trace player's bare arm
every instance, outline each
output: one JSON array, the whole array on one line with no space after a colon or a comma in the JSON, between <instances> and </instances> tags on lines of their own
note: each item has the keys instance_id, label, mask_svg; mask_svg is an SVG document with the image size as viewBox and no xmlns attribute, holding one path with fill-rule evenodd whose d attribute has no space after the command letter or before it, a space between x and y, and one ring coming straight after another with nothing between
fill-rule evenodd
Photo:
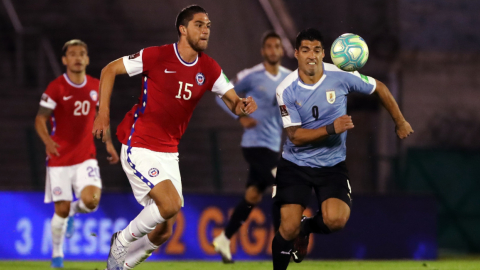
<instances>
[{"instance_id":1,"label":"player's bare arm","mask_svg":"<svg viewBox=\"0 0 480 270\"><path fill-rule=\"evenodd\" d=\"M354 128L353 122L350 116L344 115L334 120L333 125L329 127L327 126L323 126L316 129L306 129L299 126L286 127L287 135L292 143L296 146L300 146L308 144L315 143L319 142L325 139L329 136L333 134L340 134L350 129Z\"/></svg>"},{"instance_id":2,"label":"player's bare arm","mask_svg":"<svg viewBox=\"0 0 480 270\"><path fill-rule=\"evenodd\" d=\"M252 113L257 109L257 105L253 98L252 97L242 98L238 97L234 89L231 89L225 93L222 97L222 99L225 103L226 105L232 112L233 113L238 116L243 116L248 115Z\"/></svg>"},{"instance_id":3,"label":"player's bare arm","mask_svg":"<svg viewBox=\"0 0 480 270\"><path fill-rule=\"evenodd\" d=\"M117 152L112 142L111 135L111 130L110 125L107 130L105 140L107 154L108 153L111 155L106 159L108 160L110 164L114 164L118 163L119 159L118 153ZM98 116L98 106L97 108L97 112L96 117Z\"/></svg>"},{"instance_id":4,"label":"player's bare arm","mask_svg":"<svg viewBox=\"0 0 480 270\"><path fill-rule=\"evenodd\" d=\"M106 142L107 136L107 132L109 128L110 124L110 101L116 76L122 74L127 74L122 58L120 58L110 63L104 68L102 70L100 79L99 90L100 101L99 110L96 118L94 122L92 134L98 139L101 138L103 142Z\"/></svg>"},{"instance_id":5,"label":"player's bare arm","mask_svg":"<svg viewBox=\"0 0 480 270\"><path fill-rule=\"evenodd\" d=\"M397 103L389 90L387 86L380 81L376 80L377 86L374 93L379 97L383 105L387 110L395 123L396 127L395 127L397 135L400 139L404 139L414 132L410 125L405 119L399 108Z\"/></svg>"},{"instance_id":6,"label":"player's bare arm","mask_svg":"<svg viewBox=\"0 0 480 270\"><path fill-rule=\"evenodd\" d=\"M59 153L57 149L59 146L50 136L46 123L49 119L53 111L54 110L41 106L40 105L35 121L35 128L39 136L44 143L46 147L46 153L48 157L59 156Z\"/></svg>"}]
</instances>

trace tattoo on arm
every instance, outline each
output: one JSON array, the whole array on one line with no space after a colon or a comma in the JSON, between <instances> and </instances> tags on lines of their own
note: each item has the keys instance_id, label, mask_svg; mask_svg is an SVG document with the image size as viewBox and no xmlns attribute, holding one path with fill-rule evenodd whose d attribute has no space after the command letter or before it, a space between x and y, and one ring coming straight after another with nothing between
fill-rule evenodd
<instances>
[{"instance_id":1,"label":"tattoo on arm","mask_svg":"<svg viewBox=\"0 0 480 270\"><path fill-rule=\"evenodd\" d=\"M290 127L285 128L286 132L287 130L287 134L290 140L292 140L296 131L297 130L302 126L292 126Z\"/></svg>"},{"instance_id":2,"label":"tattoo on arm","mask_svg":"<svg viewBox=\"0 0 480 270\"><path fill-rule=\"evenodd\" d=\"M37 116L45 116L46 118L50 117L53 111L54 110L41 106L40 105L38 112L37 111Z\"/></svg>"}]
</instances>

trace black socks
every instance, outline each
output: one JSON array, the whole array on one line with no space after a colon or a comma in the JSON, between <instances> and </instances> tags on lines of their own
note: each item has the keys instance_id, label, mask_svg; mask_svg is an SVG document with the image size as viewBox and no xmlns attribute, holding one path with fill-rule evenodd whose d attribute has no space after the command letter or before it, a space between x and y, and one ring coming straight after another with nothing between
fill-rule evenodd
<instances>
[{"instance_id":1,"label":"black socks","mask_svg":"<svg viewBox=\"0 0 480 270\"><path fill-rule=\"evenodd\" d=\"M293 239L292 241L288 241L283 238L280 233L281 232L277 232L272 242L272 249L273 265L273 269L276 270L286 270L289 264L291 256L291 252L293 248L294 243Z\"/></svg>"},{"instance_id":2,"label":"black socks","mask_svg":"<svg viewBox=\"0 0 480 270\"><path fill-rule=\"evenodd\" d=\"M306 218L302 223L301 228L301 232L299 232L303 235L306 235L310 233L325 234L330 234L331 230L324 224L322 215L320 211L315 215L316 216L310 218Z\"/></svg>"},{"instance_id":3,"label":"black socks","mask_svg":"<svg viewBox=\"0 0 480 270\"><path fill-rule=\"evenodd\" d=\"M225 236L229 239L234 235L246 220L251 212L254 206L246 201L247 200L243 199L242 200L236 207L225 229Z\"/></svg>"}]
</instances>

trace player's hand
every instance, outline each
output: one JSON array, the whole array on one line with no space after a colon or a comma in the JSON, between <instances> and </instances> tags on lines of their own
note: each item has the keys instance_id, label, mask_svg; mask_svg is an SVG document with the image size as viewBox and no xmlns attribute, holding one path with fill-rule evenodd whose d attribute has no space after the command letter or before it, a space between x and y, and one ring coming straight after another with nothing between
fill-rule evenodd
<instances>
[{"instance_id":1,"label":"player's hand","mask_svg":"<svg viewBox=\"0 0 480 270\"><path fill-rule=\"evenodd\" d=\"M340 134L350 129L353 129L354 127L353 122L351 116L347 115L344 115L334 120L334 124L335 132L336 134Z\"/></svg>"},{"instance_id":2,"label":"player's hand","mask_svg":"<svg viewBox=\"0 0 480 270\"><path fill-rule=\"evenodd\" d=\"M111 142L110 141L106 143L106 148L107 152L111 155L106 159L108 160L110 164L114 164L118 163L119 159L118 153L117 152L115 148Z\"/></svg>"},{"instance_id":3,"label":"player's hand","mask_svg":"<svg viewBox=\"0 0 480 270\"><path fill-rule=\"evenodd\" d=\"M99 112L96 117L94 122L92 134L93 134L95 138L100 139L102 139L102 142L106 142L106 134L109 127L110 119L109 120L109 115L104 113Z\"/></svg>"},{"instance_id":4,"label":"player's hand","mask_svg":"<svg viewBox=\"0 0 480 270\"><path fill-rule=\"evenodd\" d=\"M411 126L407 121L404 121L396 125L395 129L397 136L401 139L403 139L407 137L414 132Z\"/></svg>"},{"instance_id":5,"label":"player's hand","mask_svg":"<svg viewBox=\"0 0 480 270\"><path fill-rule=\"evenodd\" d=\"M240 124L246 129L252 128L256 126L257 124L257 120L251 117L247 116L243 116L239 118L239 120Z\"/></svg>"},{"instance_id":6,"label":"player's hand","mask_svg":"<svg viewBox=\"0 0 480 270\"><path fill-rule=\"evenodd\" d=\"M50 142L46 144L46 153L49 158L51 158L53 156L60 156L58 151L57 148L61 146L55 142L56 141L50 140Z\"/></svg>"},{"instance_id":7,"label":"player's hand","mask_svg":"<svg viewBox=\"0 0 480 270\"><path fill-rule=\"evenodd\" d=\"M237 103L237 111L236 109L237 115L248 115L252 113L257 109L257 105L253 98L251 96L249 97L240 99L240 102Z\"/></svg>"}]
</instances>

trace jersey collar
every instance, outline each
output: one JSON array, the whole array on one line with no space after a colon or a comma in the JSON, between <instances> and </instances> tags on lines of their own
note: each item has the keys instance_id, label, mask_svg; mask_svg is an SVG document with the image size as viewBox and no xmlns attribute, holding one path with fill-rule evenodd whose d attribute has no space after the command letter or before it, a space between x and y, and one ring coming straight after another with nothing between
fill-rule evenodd
<instances>
[{"instance_id":1,"label":"jersey collar","mask_svg":"<svg viewBox=\"0 0 480 270\"><path fill-rule=\"evenodd\" d=\"M177 57L182 64L189 67L194 66L198 61L198 53L196 59L192 62L190 63L183 60L180 55L178 51L177 44L178 43L174 43L174 50Z\"/></svg>"},{"instance_id":2,"label":"jersey collar","mask_svg":"<svg viewBox=\"0 0 480 270\"><path fill-rule=\"evenodd\" d=\"M85 86L87 82L87 76L85 76L85 80L80 84L76 84L71 81L66 73L63 74L63 75L68 84L76 88L81 88Z\"/></svg>"}]
</instances>

